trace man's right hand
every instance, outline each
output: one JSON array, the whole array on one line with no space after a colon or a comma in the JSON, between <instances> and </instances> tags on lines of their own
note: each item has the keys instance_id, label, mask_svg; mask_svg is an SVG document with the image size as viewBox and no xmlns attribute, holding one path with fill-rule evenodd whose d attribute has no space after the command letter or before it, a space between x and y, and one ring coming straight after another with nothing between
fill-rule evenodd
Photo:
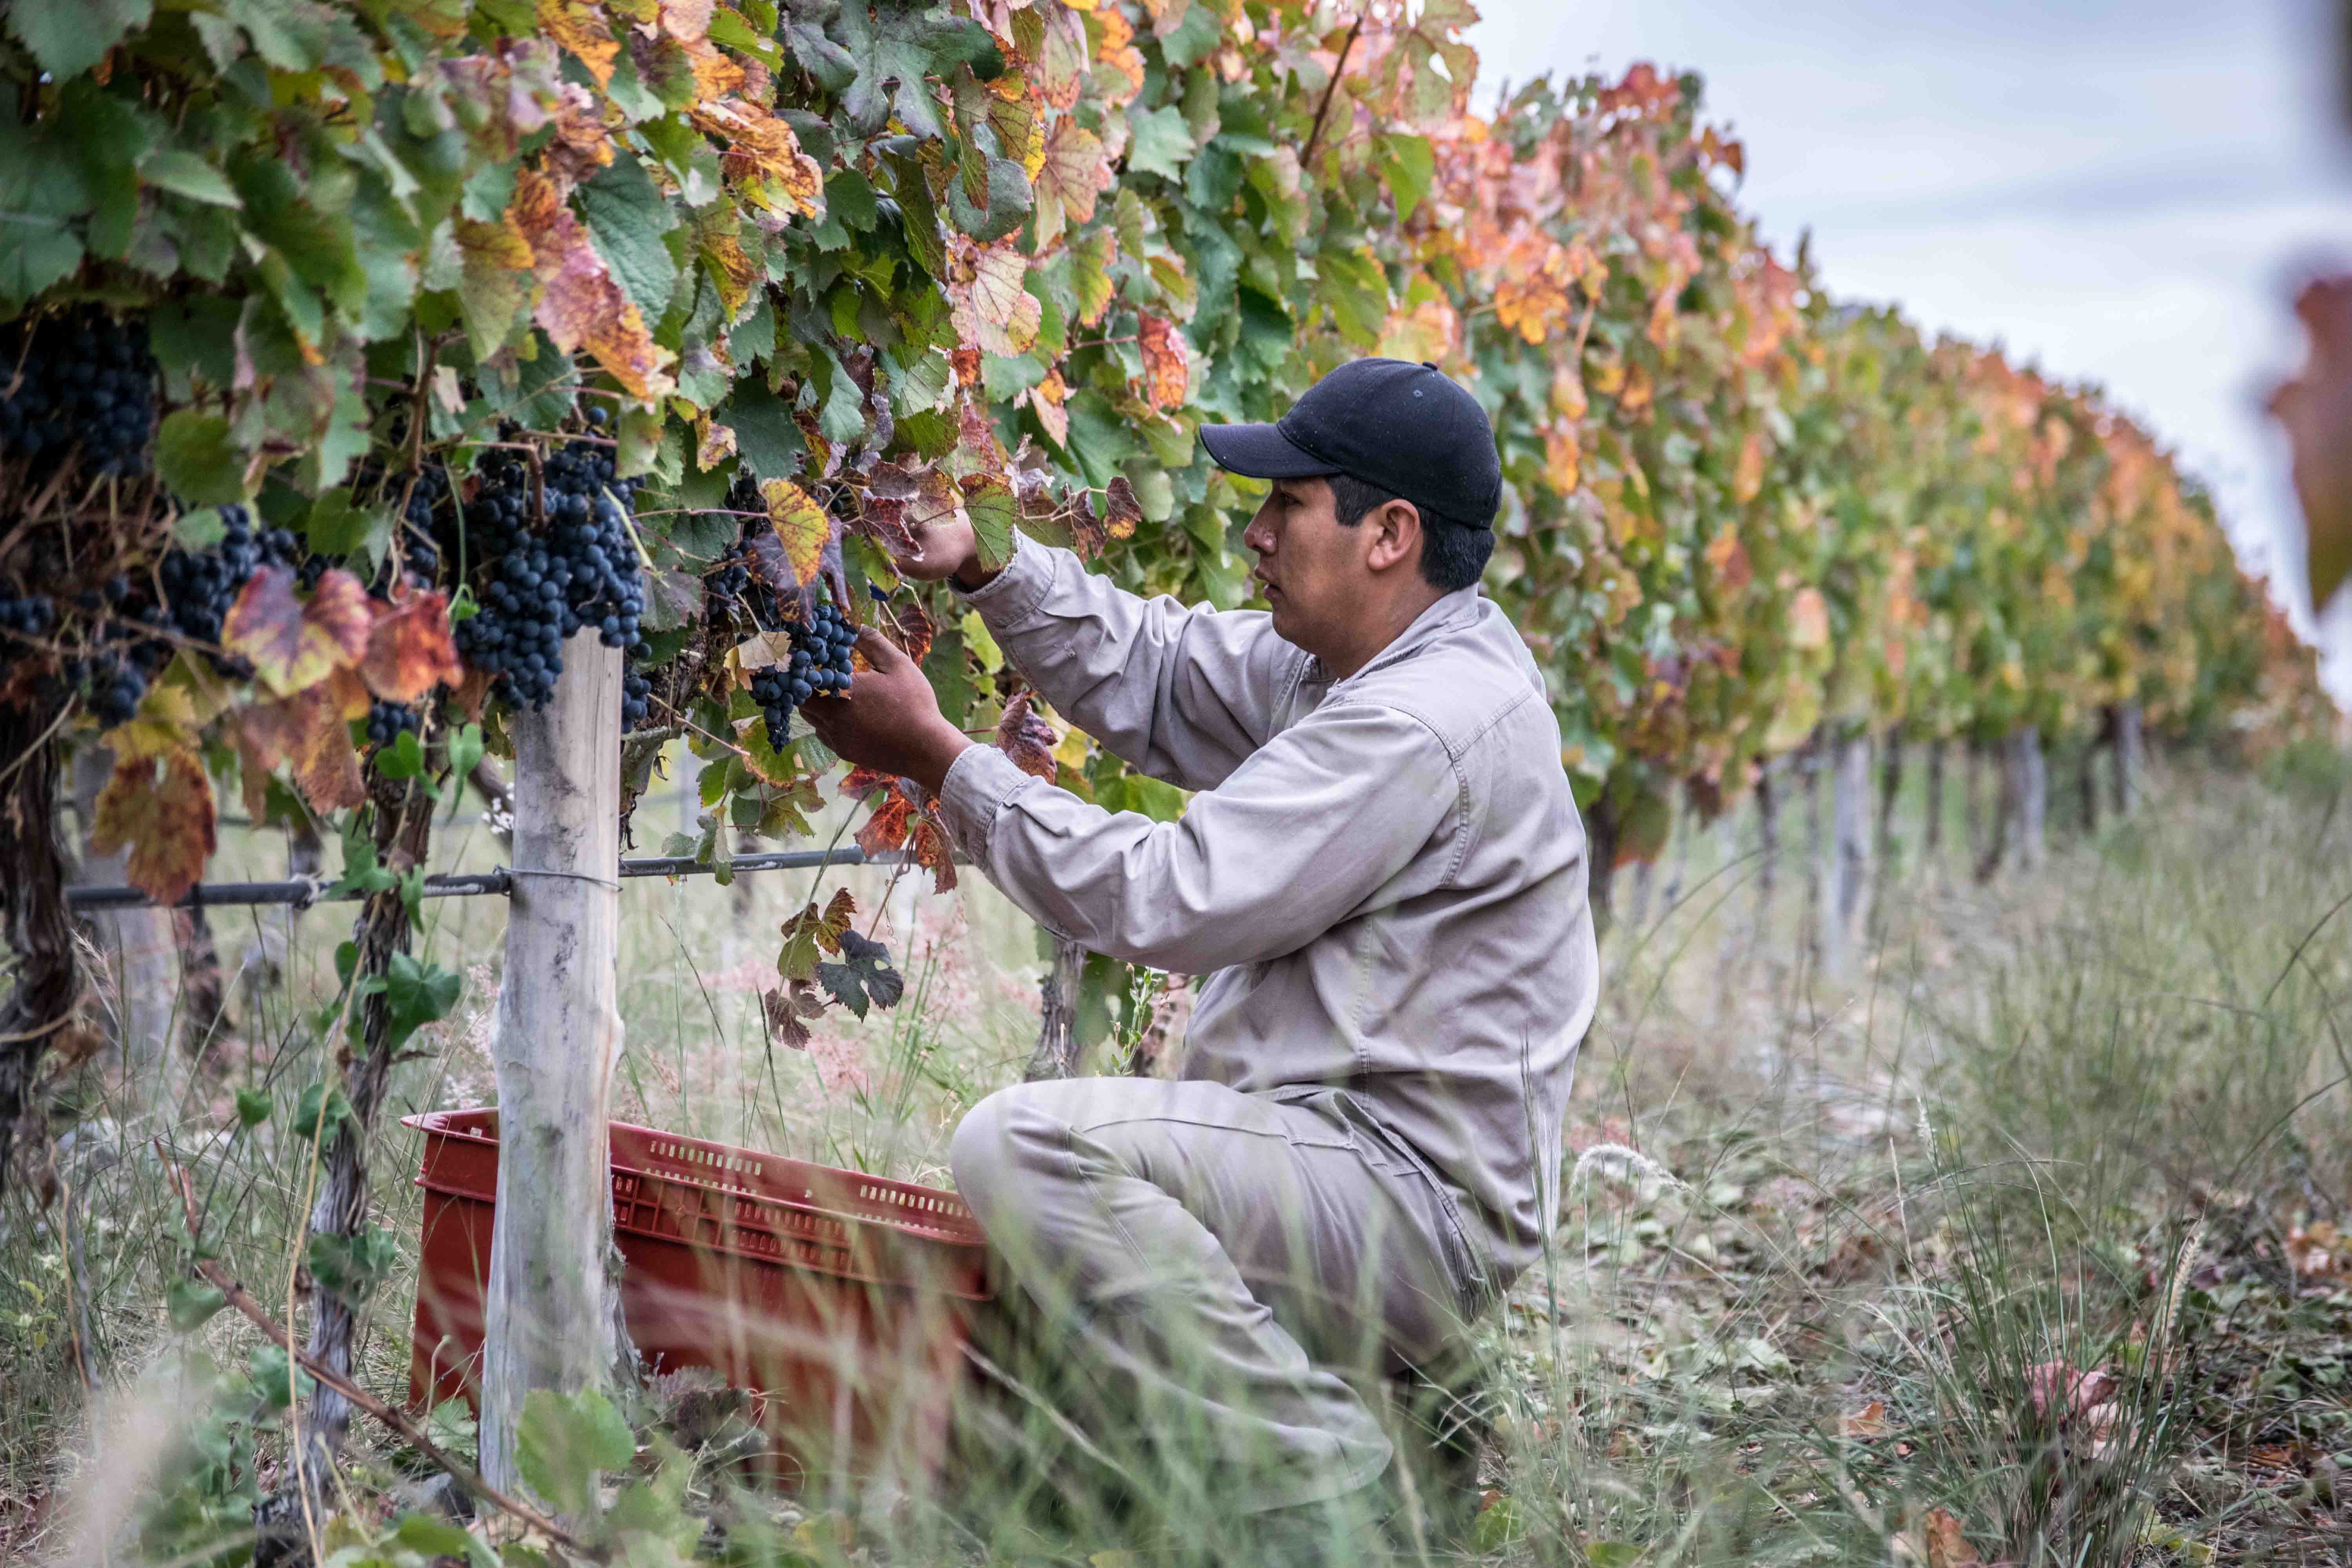
<instances>
[{"instance_id":1,"label":"man's right hand","mask_svg":"<svg viewBox=\"0 0 2352 1568\"><path fill-rule=\"evenodd\" d=\"M947 519L917 524L911 529L914 543L912 550L891 550L893 567L900 576L923 583L952 578L955 585L968 592L980 587L996 574L981 567L975 531L969 521L959 513Z\"/></svg>"}]
</instances>

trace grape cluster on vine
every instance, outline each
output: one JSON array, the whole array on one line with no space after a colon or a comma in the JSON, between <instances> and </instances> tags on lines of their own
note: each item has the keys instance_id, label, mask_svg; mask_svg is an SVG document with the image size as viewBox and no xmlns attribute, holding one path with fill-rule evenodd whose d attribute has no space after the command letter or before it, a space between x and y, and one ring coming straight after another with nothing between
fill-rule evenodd
<instances>
[{"instance_id":1,"label":"grape cluster on vine","mask_svg":"<svg viewBox=\"0 0 2352 1568\"><path fill-rule=\"evenodd\" d=\"M417 731L419 725L418 715L406 705L385 700L376 700L371 704L366 721L366 734L370 746L381 748L394 744L402 733Z\"/></svg>"},{"instance_id":2,"label":"grape cluster on vine","mask_svg":"<svg viewBox=\"0 0 2352 1568\"><path fill-rule=\"evenodd\" d=\"M14 633L26 637L38 637L49 630L55 621L55 605L47 595L23 594L13 589L0 595L0 634ZM0 635L0 668L4 668L17 657L22 647L16 638Z\"/></svg>"},{"instance_id":3,"label":"grape cluster on vine","mask_svg":"<svg viewBox=\"0 0 2352 1568\"><path fill-rule=\"evenodd\" d=\"M439 575L441 551L434 531L443 500L449 494L449 481L445 468L428 463L411 476L396 477L383 486L382 494L392 500L405 497L396 529L397 553L407 579L419 586L430 586ZM371 590L380 597L389 595L394 557L389 552Z\"/></svg>"},{"instance_id":4,"label":"grape cluster on vine","mask_svg":"<svg viewBox=\"0 0 2352 1568\"><path fill-rule=\"evenodd\" d=\"M846 693L852 679L851 652L857 635L838 608L827 601L813 605L806 622L787 622L793 649L788 663L755 669L751 676L751 691L762 712L771 748L780 750L790 738L790 719L800 704L812 695Z\"/></svg>"},{"instance_id":5,"label":"grape cluster on vine","mask_svg":"<svg viewBox=\"0 0 2352 1568\"><path fill-rule=\"evenodd\" d=\"M510 705L536 710L551 700L562 666L562 641L577 630L593 626L604 645L644 655L638 626L644 605L643 584L627 510L642 480L616 478L611 446L580 439L546 457L541 472L547 531L531 531L531 472L505 450L486 456L476 497L464 507L465 546L471 559L484 563L476 578L478 612L454 629L458 651L469 664L493 676L493 693Z\"/></svg>"},{"instance_id":6,"label":"grape cluster on vine","mask_svg":"<svg viewBox=\"0 0 2352 1568\"><path fill-rule=\"evenodd\" d=\"M650 710L652 682L632 665L625 665L621 710L623 731L635 730L645 721Z\"/></svg>"},{"instance_id":7,"label":"grape cluster on vine","mask_svg":"<svg viewBox=\"0 0 2352 1568\"><path fill-rule=\"evenodd\" d=\"M157 370L143 321L123 322L96 306L83 306L28 323L21 321L0 330L0 450L37 479L53 472L79 447L83 471L95 476L134 476L145 472L155 418L154 395Z\"/></svg>"},{"instance_id":8,"label":"grape cluster on vine","mask_svg":"<svg viewBox=\"0 0 2352 1568\"><path fill-rule=\"evenodd\" d=\"M90 649L65 662L60 674L68 684L84 688L90 710L103 726L111 727L133 717L152 679L170 659L182 640L205 646L211 665L226 672L240 672L241 662L217 649L226 617L247 583L263 566L290 567L305 551L298 536L285 529L258 526L244 507L222 506L223 535L215 545L200 551L173 546L156 563L152 585L121 572L110 577L100 591L80 595L81 607L100 616Z\"/></svg>"}]
</instances>

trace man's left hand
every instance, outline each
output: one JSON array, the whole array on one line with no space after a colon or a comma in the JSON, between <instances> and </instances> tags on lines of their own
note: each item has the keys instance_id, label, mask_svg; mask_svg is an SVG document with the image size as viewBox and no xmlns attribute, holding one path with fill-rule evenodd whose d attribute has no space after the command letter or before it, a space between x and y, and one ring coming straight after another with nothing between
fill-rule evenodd
<instances>
[{"instance_id":1,"label":"man's left hand","mask_svg":"<svg viewBox=\"0 0 2352 1568\"><path fill-rule=\"evenodd\" d=\"M871 626L862 631L856 647L872 668L856 674L847 697L811 696L799 710L827 747L850 763L892 775L911 778L935 795L940 792L949 767L971 741L943 718L929 682L914 660Z\"/></svg>"}]
</instances>

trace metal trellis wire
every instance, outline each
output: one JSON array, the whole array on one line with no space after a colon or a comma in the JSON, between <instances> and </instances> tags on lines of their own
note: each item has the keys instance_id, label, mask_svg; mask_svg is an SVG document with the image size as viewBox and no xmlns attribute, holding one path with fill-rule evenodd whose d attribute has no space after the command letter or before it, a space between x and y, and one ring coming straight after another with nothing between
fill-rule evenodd
<instances>
[{"instance_id":1,"label":"metal trellis wire","mask_svg":"<svg viewBox=\"0 0 2352 1568\"><path fill-rule=\"evenodd\" d=\"M121 885L83 885L66 888L68 908L78 912L149 907L200 908L261 905L309 906L312 903L357 900L366 896L361 889L339 888L324 878L302 878L278 881L201 883L172 906L160 906L138 888ZM871 856L854 846L823 850L766 852L736 856L726 866L732 874L841 866L910 864L913 858L898 851ZM486 872L436 874L425 879L422 893L426 898L509 895L518 878L536 874L501 867ZM618 873L621 879L710 875L719 868L687 857L653 857L621 859Z\"/></svg>"}]
</instances>

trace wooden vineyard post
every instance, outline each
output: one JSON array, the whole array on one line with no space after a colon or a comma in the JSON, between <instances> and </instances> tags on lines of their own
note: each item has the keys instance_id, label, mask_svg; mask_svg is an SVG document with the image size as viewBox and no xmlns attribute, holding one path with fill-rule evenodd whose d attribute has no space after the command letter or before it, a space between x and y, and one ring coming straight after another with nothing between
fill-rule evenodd
<instances>
[{"instance_id":1,"label":"wooden vineyard post","mask_svg":"<svg viewBox=\"0 0 2352 1568\"><path fill-rule=\"evenodd\" d=\"M2115 715L2113 807L2116 817L2127 817L2137 810L2141 791L2140 776L2144 760L2144 738L2141 710L2136 702L2119 705Z\"/></svg>"},{"instance_id":2,"label":"wooden vineyard post","mask_svg":"<svg viewBox=\"0 0 2352 1568\"><path fill-rule=\"evenodd\" d=\"M1831 749L1832 831L1824 866L1825 880L1822 927L1823 971L1834 978L1846 973L1850 947L1864 922L1864 909L1872 865L1870 739L1866 731L1858 730L1836 739Z\"/></svg>"},{"instance_id":3,"label":"wooden vineyard post","mask_svg":"<svg viewBox=\"0 0 2352 1568\"><path fill-rule=\"evenodd\" d=\"M570 1394L609 1385L619 1350L608 1160L610 1080L623 1044L617 994L621 656L586 630L571 638L553 700L541 712L518 712L510 721L515 748L513 873L495 1049L500 1150L488 1293L478 1446L485 1477L502 1490L520 1487L514 1439L525 1396L535 1388Z\"/></svg>"},{"instance_id":4,"label":"wooden vineyard post","mask_svg":"<svg viewBox=\"0 0 2352 1568\"><path fill-rule=\"evenodd\" d=\"M1055 937L1052 965L1041 986L1041 1025L1038 1044L1024 1073L1024 1081L1067 1078L1076 1074L1079 1047L1076 1026L1081 987L1088 951L1081 944Z\"/></svg>"},{"instance_id":5,"label":"wooden vineyard post","mask_svg":"<svg viewBox=\"0 0 2352 1568\"><path fill-rule=\"evenodd\" d=\"M2019 837L2018 853L2020 867L2030 869L2041 867L2046 854L2047 781L2046 758L2039 729L2028 724L2011 733L2010 766L2016 772Z\"/></svg>"},{"instance_id":6,"label":"wooden vineyard post","mask_svg":"<svg viewBox=\"0 0 2352 1568\"><path fill-rule=\"evenodd\" d=\"M1920 858L1931 865L1935 863L1941 852L1944 821L1947 740L1939 734L1930 742L1927 754L1924 810L1925 825Z\"/></svg>"}]
</instances>

